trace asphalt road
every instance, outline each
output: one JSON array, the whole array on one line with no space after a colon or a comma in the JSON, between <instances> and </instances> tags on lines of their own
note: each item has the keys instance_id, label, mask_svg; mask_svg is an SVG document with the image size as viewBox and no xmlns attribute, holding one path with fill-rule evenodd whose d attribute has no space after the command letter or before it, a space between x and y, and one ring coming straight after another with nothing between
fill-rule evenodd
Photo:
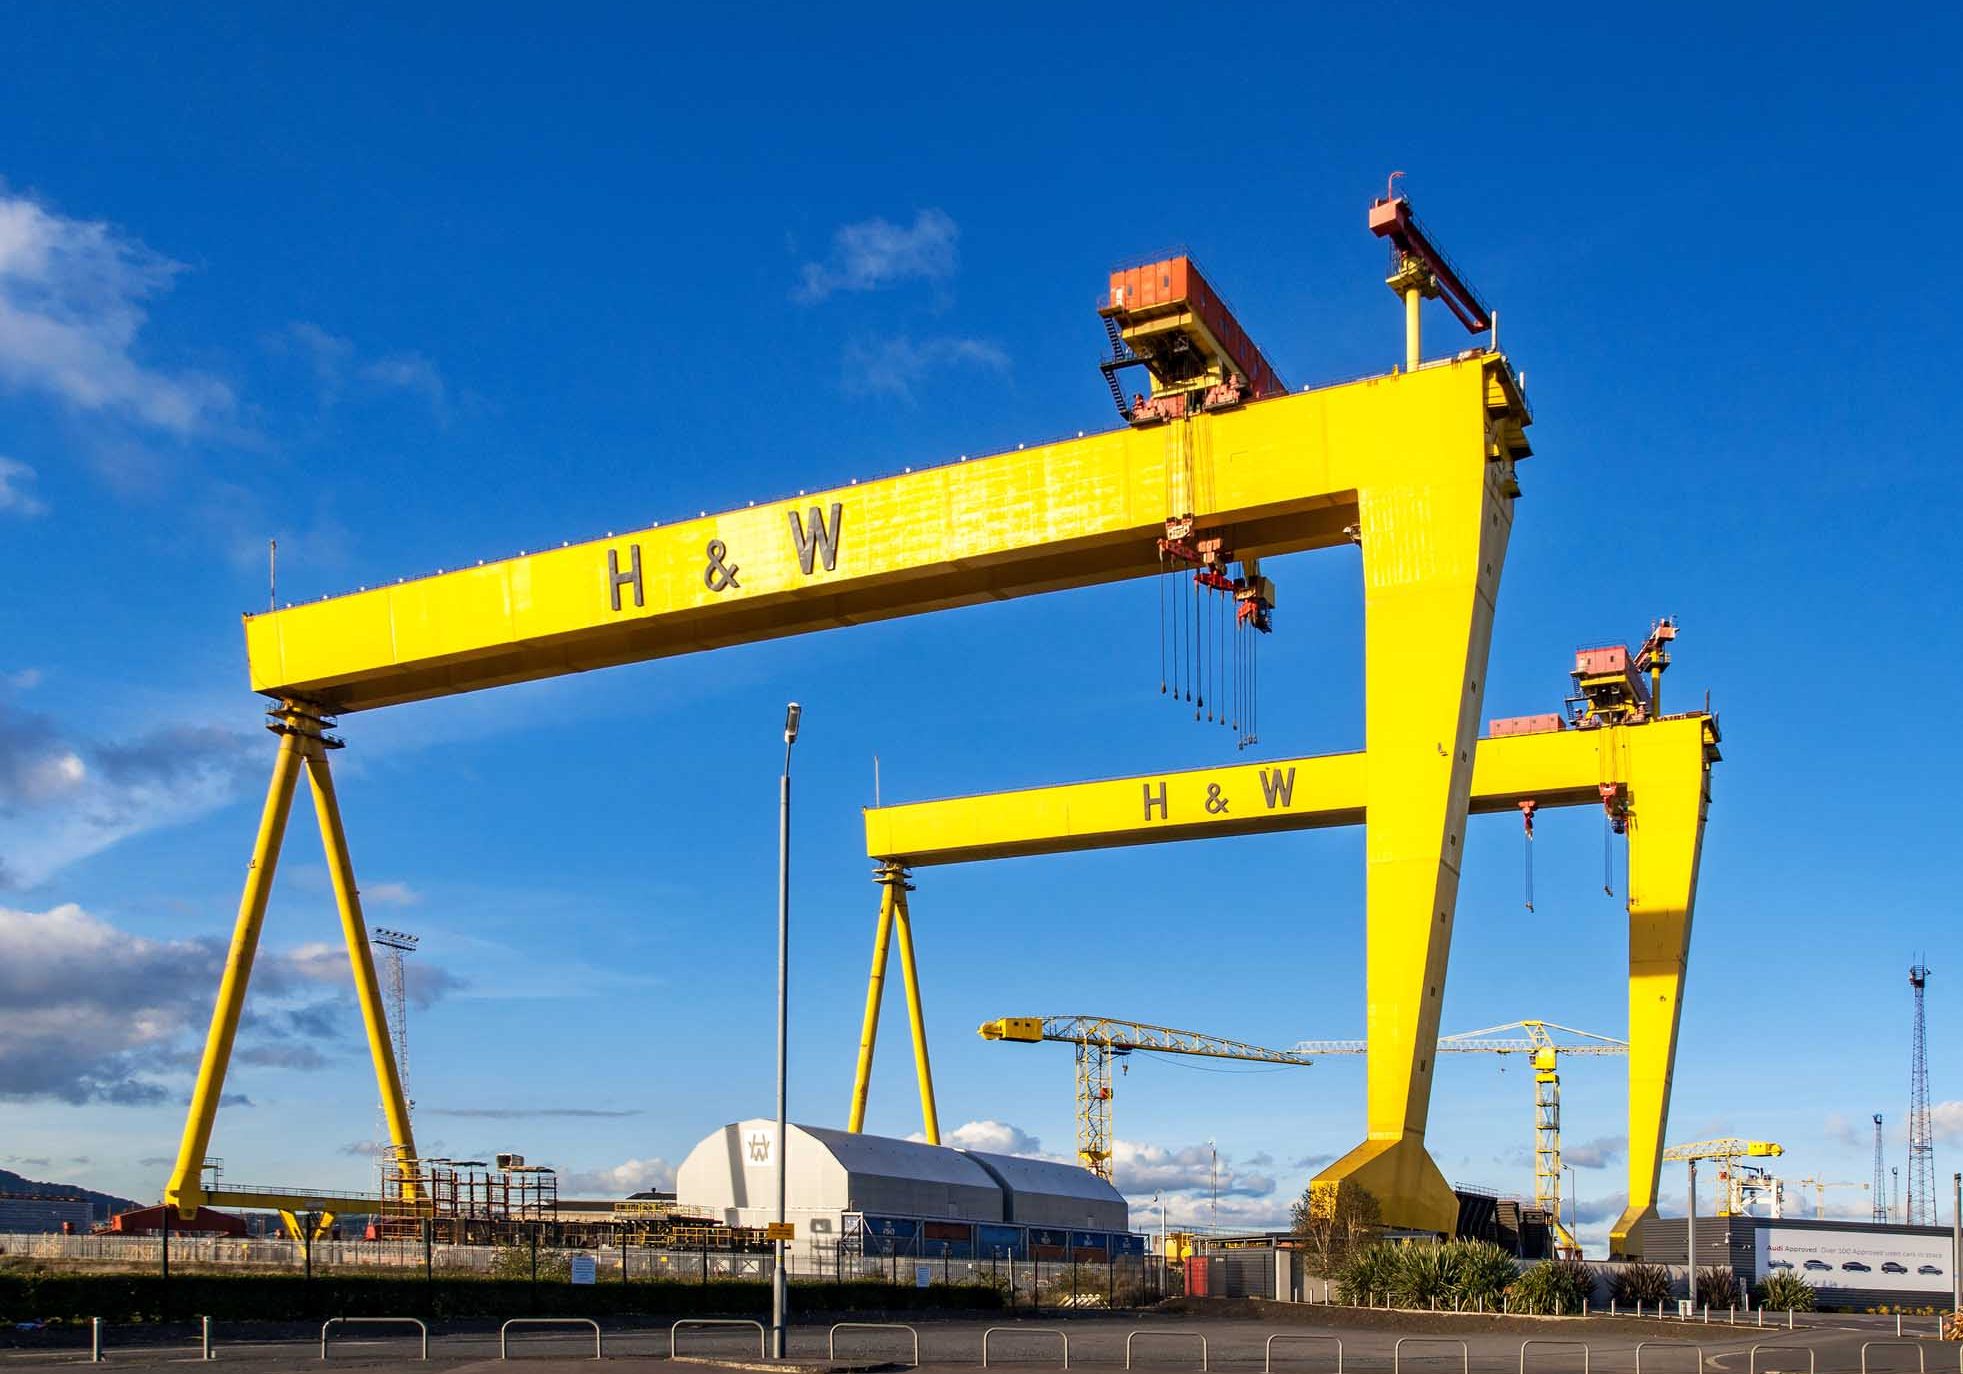
<instances>
[{"instance_id":1,"label":"asphalt road","mask_svg":"<svg viewBox=\"0 0 1963 1374\"><path fill-rule=\"evenodd\" d=\"M1144 1374L1189 1374L1200 1369L1202 1336L1208 1369L1256 1374L1271 1348L1273 1374L1337 1374L1339 1340L1343 1374L1701 1374L1695 1344L1712 1374L1861 1374L1864 1343L1868 1374L1963 1374L1963 1347L1931 1340L1935 1318L1907 1319L1923 1338L1896 1345L1894 1318L1828 1314L1801 1317L1797 1330L1746 1325L1605 1318L1546 1320L1276 1307L1257 1317L1154 1313L1119 1317L1059 1313L991 1319L915 1320L922 1370L966 1373L980 1368L983 1334L991 1325L989 1368L1013 1371L1060 1370L1065 1331L1072 1370L1123 1371L1130 1337L1132 1367ZM913 1357L913 1336L904 1330L813 1324L792 1329L792 1356L816 1369L828 1369L827 1336L835 1335L837 1368L904 1369ZM273 1370L320 1365L318 1333L239 1326L214 1329L215 1361L231 1369ZM414 1328L337 1327L331 1339L329 1363L358 1371L418 1367ZM195 1331L110 1328L105 1335L105 1364L160 1370L200 1362ZM511 1332L511 1358L532 1374L558 1374L591 1367L592 1333L585 1327L536 1327ZM430 1339L430 1370L460 1371L499 1366L497 1328L470 1323L436 1327ZM0 1349L0 1374L31 1374L89 1363L86 1333L37 1333L30 1344ZM679 1335L680 1362L699 1370L698 1360L756 1366L758 1334L751 1328L684 1328ZM602 1322L605 1359L619 1364L667 1361L670 1335L667 1325L633 1326Z\"/></svg>"}]
</instances>

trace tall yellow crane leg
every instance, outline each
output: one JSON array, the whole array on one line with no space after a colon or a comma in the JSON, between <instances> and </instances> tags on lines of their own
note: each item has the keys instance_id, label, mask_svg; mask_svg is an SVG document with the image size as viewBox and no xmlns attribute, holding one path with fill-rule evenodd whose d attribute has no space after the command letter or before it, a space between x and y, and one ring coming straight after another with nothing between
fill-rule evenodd
<instances>
[{"instance_id":1,"label":"tall yellow crane leg","mask_svg":"<svg viewBox=\"0 0 1963 1374\"><path fill-rule=\"evenodd\" d=\"M281 737L232 941L209 1028L176 1161L163 1198L187 1221L208 1198L201 1173L223 1089L299 773L304 765L309 780L378 1083L397 1159L413 1162L415 1153L407 1105L401 1086L327 758L330 741L322 714L304 703L288 699L270 713L271 727Z\"/></svg>"},{"instance_id":2,"label":"tall yellow crane leg","mask_svg":"<svg viewBox=\"0 0 1963 1374\"><path fill-rule=\"evenodd\" d=\"M897 931L923 1122L923 1133L929 1143L940 1144L938 1117L907 895L911 888L905 867L896 863L882 863L874 874L882 895L847 1129L855 1134L863 1130L892 935Z\"/></svg>"},{"instance_id":3,"label":"tall yellow crane leg","mask_svg":"<svg viewBox=\"0 0 1963 1374\"><path fill-rule=\"evenodd\" d=\"M239 1022L302 761L301 737L290 721L275 720L281 737L229 949L174 1167L164 1190L164 1202L178 1206L182 1219L193 1220L204 1199L203 1168Z\"/></svg>"},{"instance_id":4,"label":"tall yellow crane leg","mask_svg":"<svg viewBox=\"0 0 1963 1374\"><path fill-rule=\"evenodd\" d=\"M1616 731L1611 733L1632 793L1641 800L1628 817L1629 1021L1629 1202L1610 1230L1611 1255L1641 1254L1641 1224L1656 1215L1656 1192L1672 1083L1703 834L1710 800L1709 768L1700 755L1688 750L1643 750L1629 747L1634 731ZM1656 731L1660 724L1635 728Z\"/></svg>"}]
</instances>

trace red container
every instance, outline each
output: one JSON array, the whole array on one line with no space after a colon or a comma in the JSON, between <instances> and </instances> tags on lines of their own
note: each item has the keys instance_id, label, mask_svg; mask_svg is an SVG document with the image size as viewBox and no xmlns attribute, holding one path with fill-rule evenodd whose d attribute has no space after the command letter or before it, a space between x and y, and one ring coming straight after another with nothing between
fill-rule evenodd
<instances>
[{"instance_id":1,"label":"red container","mask_svg":"<svg viewBox=\"0 0 1963 1374\"><path fill-rule=\"evenodd\" d=\"M1489 734L1493 738L1554 732L1564 729L1564 718L1559 713L1544 713L1517 717L1493 719L1490 723Z\"/></svg>"},{"instance_id":2,"label":"red container","mask_svg":"<svg viewBox=\"0 0 1963 1374\"><path fill-rule=\"evenodd\" d=\"M1184 255L1111 273L1109 305L1130 314L1157 314L1162 308L1181 307L1196 316L1240 372L1247 378L1254 399L1280 394L1285 388L1277 373L1191 259Z\"/></svg>"},{"instance_id":3,"label":"red container","mask_svg":"<svg viewBox=\"0 0 1963 1374\"><path fill-rule=\"evenodd\" d=\"M1626 645L1614 645L1576 651L1574 675L1592 677L1622 675L1629 672L1630 651Z\"/></svg>"}]
</instances>

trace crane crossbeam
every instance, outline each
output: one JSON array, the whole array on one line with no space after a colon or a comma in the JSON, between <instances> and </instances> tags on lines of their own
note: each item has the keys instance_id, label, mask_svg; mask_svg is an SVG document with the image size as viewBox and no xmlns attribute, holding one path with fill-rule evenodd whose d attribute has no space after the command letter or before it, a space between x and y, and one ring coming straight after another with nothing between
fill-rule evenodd
<instances>
[{"instance_id":1,"label":"crane crossbeam","mask_svg":"<svg viewBox=\"0 0 1963 1374\"><path fill-rule=\"evenodd\" d=\"M903 473L382 586L245 618L251 687L337 714L830 628L1154 574L1168 517L1191 516L1200 530L1232 527L1235 553L1251 558L1347 543L1366 495L1402 466L1410 449L1456 431L1478 455L1509 464L1528 455L1528 415L1509 366L1490 354L1404 376L1378 377L1193 417L1186 428L1123 429Z\"/></svg>"},{"instance_id":2,"label":"crane crossbeam","mask_svg":"<svg viewBox=\"0 0 1963 1374\"><path fill-rule=\"evenodd\" d=\"M1639 1253L1638 1228L1655 1210L1711 767L1720 758L1716 717L1700 712L1632 724L1487 738L1474 743L1468 808L1475 813L1511 813L1529 799L1544 807L1599 805L1612 796L1628 844L1629 1204L1610 1232L1614 1254ZM865 812L867 854L893 865L926 866L1366 823L1380 777L1363 754L1341 754L1163 773L871 808ZM1390 970L1404 971L1388 949L1370 966L1371 1132L1409 1130L1403 1092L1408 1072L1421 1077L1427 1093L1436 1034L1436 999L1389 991ZM1296 1047L1309 1054L1339 1053L1338 1042L1308 1041ZM871 1060L862 1054L854 1094L862 1099Z\"/></svg>"}]
</instances>

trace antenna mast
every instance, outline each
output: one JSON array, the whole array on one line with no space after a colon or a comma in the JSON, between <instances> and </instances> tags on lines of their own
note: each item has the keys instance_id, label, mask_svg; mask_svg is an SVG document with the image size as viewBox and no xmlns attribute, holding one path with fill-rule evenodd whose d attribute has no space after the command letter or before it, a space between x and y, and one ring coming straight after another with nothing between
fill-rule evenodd
<instances>
[{"instance_id":1,"label":"antenna mast","mask_svg":"<svg viewBox=\"0 0 1963 1374\"><path fill-rule=\"evenodd\" d=\"M1889 1223L1888 1174L1885 1166L1883 1136L1883 1114L1875 1113L1872 1118L1873 1124L1873 1167L1871 1220L1874 1224L1883 1225Z\"/></svg>"},{"instance_id":2,"label":"antenna mast","mask_svg":"<svg viewBox=\"0 0 1963 1374\"><path fill-rule=\"evenodd\" d=\"M1908 1225L1936 1225L1937 1217L1929 1093L1924 996L1930 970L1918 960L1908 972L1913 998L1912 1060L1908 1139L1908 1179L1904 1217Z\"/></svg>"}]
</instances>

